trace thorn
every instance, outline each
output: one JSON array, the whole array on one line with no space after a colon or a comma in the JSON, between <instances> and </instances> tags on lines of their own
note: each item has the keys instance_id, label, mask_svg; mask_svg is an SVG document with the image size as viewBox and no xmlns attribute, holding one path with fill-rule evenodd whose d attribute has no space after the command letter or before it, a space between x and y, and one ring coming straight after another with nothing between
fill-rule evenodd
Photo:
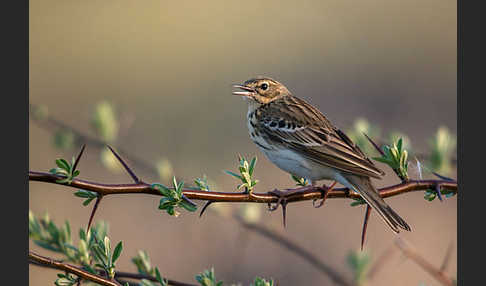
<instances>
[{"instance_id":1,"label":"thorn","mask_svg":"<svg viewBox=\"0 0 486 286\"><path fill-rule=\"evenodd\" d=\"M125 169L129 174L134 181L136 183L140 183L141 181L128 166L120 156L113 150L111 146L107 145L107 146L115 156L118 159Z\"/></svg>"},{"instance_id":2,"label":"thorn","mask_svg":"<svg viewBox=\"0 0 486 286\"><path fill-rule=\"evenodd\" d=\"M286 227L286 212L287 202L288 201L284 200L281 203L282 207L282 211L283 225L285 229Z\"/></svg>"},{"instance_id":3,"label":"thorn","mask_svg":"<svg viewBox=\"0 0 486 286\"><path fill-rule=\"evenodd\" d=\"M86 144L83 144L83 145L74 163L73 168L72 167L73 172L75 171L77 166L84 151L86 146Z\"/></svg>"},{"instance_id":4,"label":"thorn","mask_svg":"<svg viewBox=\"0 0 486 286\"><path fill-rule=\"evenodd\" d=\"M214 201L207 201L201 210L201 211L199 215L200 219L201 218L206 209L210 204L214 203Z\"/></svg>"},{"instance_id":5,"label":"thorn","mask_svg":"<svg viewBox=\"0 0 486 286\"><path fill-rule=\"evenodd\" d=\"M197 204L192 201L183 194L182 195L182 200L183 200L195 207L197 207Z\"/></svg>"},{"instance_id":6,"label":"thorn","mask_svg":"<svg viewBox=\"0 0 486 286\"><path fill-rule=\"evenodd\" d=\"M436 184L435 189L435 190L440 201L443 202L443 200L441 192L441 186L440 184Z\"/></svg>"},{"instance_id":7,"label":"thorn","mask_svg":"<svg viewBox=\"0 0 486 286\"><path fill-rule=\"evenodd\" d=\"M439 178L447 181L451 181L453 182L456 181L451 178L444 176L441 175L435 172L432 172L432 174L433 174Z\"/></svg>"},{"instance_id":8,"label":"thorn","mask_svg":"<svg viewBox=\"0 0 486 286\"><path fill-rule=\"evenodd\" d=\"M363 251L363 249L366 233L367 228L368 224L368 222L370 215L372 209L371 208L368 204L367 206L362 230L361 241L361 251Z\"/></svg>"},{"instance_id":9,"label":"thorn","mask_svg":"<svg viewBox=\"0 0 486 286\"><path fill-rule=\"evenodd\" d=\"M367 134L363 132L363 133L368 140L375 148L381 155L385 155L384 153L379 147Z\"/></svg>"},{"instance_id":10,"label":"thorn","mask_svg":"<svg viewBox=\"0 0 486 286\"><path fill-rule=\"evenodd\" d=\"M97 198L92 211L90 216L88 224L86 233L88 233L91 225L96 211L97 211L98 206L102 198L102 195L100 194L98 194L98 198Z\"/></svg>"}]
</instances>

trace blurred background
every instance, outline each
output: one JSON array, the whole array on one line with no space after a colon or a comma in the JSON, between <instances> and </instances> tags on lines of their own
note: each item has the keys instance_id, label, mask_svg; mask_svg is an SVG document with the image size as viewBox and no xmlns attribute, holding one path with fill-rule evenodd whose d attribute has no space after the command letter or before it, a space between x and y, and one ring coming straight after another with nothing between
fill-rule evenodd
<instances>
[{"instance_id":1,"label":"blurred background","mask_svg":"<svg viewBox=\"0 0 486 286\"><path fill-rule=\"evenodd\" d=\"M132 165L139 176L148 182L165 182L174 174L189 185L198 177L207 176L217 191L236 191L237 181L222 171L237 171L237 154L259 157L254 176L260 181L255 190L261 192L294 186L290 176L271 164L250 140L246 126L246 102L231 94L231 85L259 75L269 76L285 84L293 94L314 104L338 127L349 132L372 125L375 140L390 143L390 134L406 133L410 149L417 154L433 154L439 128L454 138L456 131L456 0L369 1L328 0L320 1L113 1L31 0L30 5L30 104L41 107L40 118L51 117L94 138L107 142L159 168L159 178L148 170ZM212 208L201 220L196 213L183 212L177 219L157 209L159 198L143 195L105 197L94 219L108 221L110 238L113 242L123 240L124 251L117 265L120 270L137 272L130 260L140 248L146 250L163 276L192 283L196 274L213 266L218 278L226 282L248 284L257 276L277 279L281 285L332 285L332 281L301 258L269 240L243 228L224 212L246 210L243 205L223 205ZM280 212L268 213L264 204L251 209L256 221L304 247L345 275L352 277L346 258L350 252L359 249L365 207L349 207L349 200L328 200L323 208L313 209L311 202L294 203L287 208L287 227L283 229ZM411 226L413 231L402 235L430 262L439 268L450 244L455 246L446 272L456 278L456 196L442 202L425 200L423 191L386 199ZM84 207L68 188L31 181L28 206L38 216L47 212L58 225L69 219L74 233L86 226L92 206ZM29 170L46 171L54 167L56 158L70 158L78 152L81 145L68 134L49 130L31 119L29 129ZM395 254L372 280L372 285L440 285L431 276L411 261ZM128 183L131 179L112 162L110 155L89 144L79 165L82 179L110 183ZM373 212L368 227L365 249L374 260L392 246L394 236ZM53 284L56 271L29 266L30 285ZM391 170L381 163L376 163L388 173L385 179L374 183L379 187L400 182ZM99 117L112 121L108 131L100 132ZM47 256L56 256L30 242L30 248ZM440 170L455 179L453 166ZM410 176L417 179L418 171L411 165ZM367 149L370 156L378 155L373 149ZM450 147L451 156L455 159L455 150Z\"/></svg>"}]
</instances>

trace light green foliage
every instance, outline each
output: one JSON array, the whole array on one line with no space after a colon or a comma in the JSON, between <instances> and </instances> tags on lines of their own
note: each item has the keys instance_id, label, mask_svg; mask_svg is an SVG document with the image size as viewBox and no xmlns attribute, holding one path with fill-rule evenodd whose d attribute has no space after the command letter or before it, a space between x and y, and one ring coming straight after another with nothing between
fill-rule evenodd
<instances>
[{"instance_id":1,"label":"light green foliage","mask_svg":"<svg viewBox=\"0 0 486 286\"><path fill-rule=\"evenodd\" d=\"M210 188L206 174L205 176L204 174L202 178L196 178L194 182L196 184L197 188L197 189L205 191L210 191Z\"/></svg>"},{"instance_id":2,"label":"light green foliage","mask_svg":"<svg viewBox=\"0 0 486 286\"><path fill-rule=\"evenodd\" d=\"M77 282L77 277L74 276L70 274L64 274L60 273L58 274L57 275L58 279L55 280L54 284L57 286L71 286L76 284Z\"/></svg>"},{"instance_id":3,"label":"light green foliage","mask_svg":"<svg viewBox=\"0 0 486 286\"><path fill-rule=\"evenodd\" d=\"M180 213L175 210L176 207L181 207L191 212L197 211L197 206L190 201L186 198L184 196L182 192L184 183L182 182L177 183L175 176L173 178L173 188L169 188L164 185L159 183L155 183L150 186L159 191L163 196L160 201L159 205L159 209L166 210L169 215L177 217Z\"/></svg>"},{"instance_id":4,"label":"light green foliage","mask_svg":"<svg viewBox=\"0 0 486 286\"><path fill-rule=\"evenodd\" d=\"M242 183L237 186L237 189L245 188L246 191L250 193L253 191L254 187L258 182L259 181L252 178L255 165L256 165L257 158L256 157L252 158L251 162L250 163L243 157L239 156L239 169L240 175L230 171L224 171L228 174L240 180Z\"/></svg>"},{"instance_id":5,"label":"light green foliage","mask_svg":"<svg viewBox=\"0 0 486 286\"><path fill-rule=\"evenodd\" d=\"M447 127L442 126L438 129L436 135L429 141L430 149L431 147L430 156L428 162L429 167L436 172L445 175L449 174L452 168L451 158L455 150L457 140L455 136L451 134Z\"/></svg>"},{"instance_id":6,"label":"light green foliage","mask_svg":"<svg viewBox=\"0 0 486 286\"><path fill-rule=\"evenodd\" d=\"M47 119L49 115L48 111L48 107L46 105L40 104L42 105L31 105L31 113L32 117L36 120L43 120Z\"/></svg>"},{"instance_id":7,"label":"light green foliage","mask_svg":"<svg viewBox=\"0 0 486 286\"><path fill-rule=\"evenodd\" d=\"M173 176L174 172L171 162L167 159L161 159L156 162L155 166L160 179L164 182L168 181L172 176Z\"/></svg>"},{"instance_id":8,"label":"light green foliage","mask_svg":"<svg viewBox=\"0 0 486 286\"><path fill-rule=\"evenodd\" d=\"M397 142L393 142L392 146L387 145L383 146L384 155L380 157L375 157L373 159L386 164L396 171L399 177L403 180L408 180L408 152L403 147L403 140L401 137Z\"/></svg>"},{"instance_id":9,"label":"light green foliage","mask_svg":"<svg viewBox=\"0 0 486 286\"><path fill-rule=\"evenodd\" d=\"M348 264L351 269L353 273L353 279L357 285L364 285L366 280L367 272L368 272L371 260L370 256L366 252L362 251L353 251L348 255L347 260Z\"/></svg>"},{"instance_id":10,"label":"light green foliage","mask_svg":"<svg viewBox=\"0 0 486 286\"><path fill-rule=\"evenodd\" d=\"M55 182L66 184L71 184L72 180L81 173L80 172L79 170L74 170L75 159L73 155L71 163L68 162L64 159L57 159L55 162L58 167L59 168L53 168L49 170L50 174L65 176L65 178L63 179L58 180Z\"/></svg>"},{"instance_id":11,"label":"light green foliage","mask_svg":"<svg viewBox=\"0 0 486 286\"><path fill-rule=\"evenodd\" d=\"M389 133L388 138L388 142L397 142L401 137L402 141L402 148L409 151L411 150L412 146L410 138L406 135L398 131L393 131Z\"/></svg>"},{"instance_id":12,"label":"light green foliage","mask_svg":"<svg viewBox=\"0 0 486 286\"><path fill-rule=\"evenodd\" d=\"M350 206L356 206L366 204L366 203L361 197L357 199L354 199L353 197L353 202L350 203Z\"/></svg>"},{"instance_id":13,"label":"light green foliage","mask_svg":"<svg viewBox=\"0 0 486 286\"><path fill-rule=\"evenodd\" d=\"M95 192L88 191L84 190L79 190L73 194L75 195L75 196L83 198L87 198L86 199L82 204L85 206L89 205L90 202L94 199L98 197L98 194Z\"/></svg>"},{"instance_id":14,"label":"light green foliage","mask_svg":"<svg viewBox=\"0 0 486 286\"><path fill-rule=\"evenodd\" d=\"M256 277L253 283L250 284L250 286L274 286L274 281L272 279L268 281L265 279L260 277Z\"/></svg>"},{"instance_id":15,"label":"light green foliage","mask_svg":"<svg viewBox=\"0 0 486 286\"><path fill-rule=\"evenodd\" d=\"M242 204L238 209L238 214L245 222L250 223L255 223L260 222L262 209L261 208L258 204L253 204L249 203L251 204Z\"/></svg>"},{"instance_id":16,"label":"light green foliage","mask_svg":"<svg viewBox=\"0 0 486 286\"><path fill-rule=\"evenodd\" d=\"M199 274L195 276L196 281L202 286L221 286L223 285L223 281L216 281L215 275L214 272L214 268L211 268L211 270L206 270Z\"/></svg>"},{"instance_id":17,"label":"light green foliage","mask_svg":"<svg viewBox=\"0 0 486 286\"><path fill-rule=\"evenodd\" d=\"M154 286L158 284L162 286L168 286L168 280L163 278L160 273L158 268L151 266L150 258L146 251L139 250L137 256L133 257L132 261L136 266L139 274L151 276L156 278L157 283L151 281L147 279L141 279L141 285L148 286Z\"/></svg>"},{"instance_id":18,"label":"light green foliage","mask_svg":"<svg viewBox=\"0 0 486 286\"><path fill-rule=\"evenodd\" d=\"M96 105L94 113L92 118L91 123L96 132L102 139L104 141L109 143L114 141L117 137L119 128L119 124L112 104L107 101L102 101Z\"/></svg>"},{"instance_id":19,"label":"light green foliage","mask_svg":"<svg viewBox=\"0 0 486 286\"><path fill-rule=\"evenodd\" d=\"M109 149L105 148L100 151L100 160L103 165L104 166L110 171L114 173L121 173L124 169L122 165Z\"/></svg>"},{"instance_id":20,"label":"light green foliage","mask_svg":"<svg viewBox=\"0 0 486 286\"><path fill-rule=\"evenodd\" d=\"M121 240L112 251L110 240L107 235L108 227L106 223L99 222L92 227L90 232L86 233L84 229L79 229L79 238L78 247L74 246L71 235L71 229L68 222L61 226L56 226L46 213L43 219L39 219L29 210L29 238L33 240L35 244L45 249L63 254L66 260L81 265L83 269L91 273L97 274L102 269L112 279L115 275L115 265L123 250L123 245ZM59 274L55 284L58 285L71 285L72 281L77 282L75 278L69 275Z\"/></svg>"},{"instance_id":21,"label":"light green foliage","mask_svg":"<svg viewBox=\"0 0 486 286\"><path fill-rule=\"evenodd\" d=\"M33 240L34 243L43 248L56 252L64 254L72 261L76 260L76 252L68 246L72 244L71 230L69 222L66 221L65 224L59 227L55 225L53 221L49 217L47 213L45 215L42 219L39 219L29 210L29 238Z\"/></svg>"},{"instance_id":22,"label":"light green foliage","mask_svg":"<svg viewBox=\"0 0 486 286\"><path fill-rule=\"evenodd\" d=\"M354 123L351 129L347 130L346 133L351 140L366 154L372 154L376 153L376 149L372 146L364 135L365 133L371 138L380 138L380 130L377 126L373 125L367 120L363 118L358 118Z\"/></svg>"},{"instance_id":23,"label":"light green foliage","mask_svg":"<svg viewBox=\"0 0 486 286\"><path fill-rule=\"evenodd\" d=\"M305 178L302 178L295 175L291 174L291 178L295 181L297 186L305 186L309 185L309 181Z\"/></svg>"},{"instance_id":24,"label":"light green foliage","mask_svg":"<svg viewBox=\"0 0 486 286\"><path fill-rule=\"evenodd\" d=\"M145 275L154 276L155 274L155 270L156 269L152 268L150 258L147 252L143 250L139 250L136 256L132 258L132 262L134 263L137 268L138 272Z\"/></svg>"},{"instance_id":25,"label":"light green foliage","mask_svg":"<svg viewBox=\"0 0 486 286\"><path fill-rule=\"evenodd\" d=\"M69 150L73 148L76 140L76 138L74 134L71 130L65 129L60 129L54 133L53 140L53 142L54 146L60 149L65 150Z\"/></svg>"},{"instance_id":26,"label":"light green foliage","mask_svg":"<svg viewBox=\"0 0 486 286\"><path fill-rule=\"evenodd\" d=\"M433 201L438 195L436 190L426 190L424 194L424 199L428 200L429 201ZM445 196L447 198L449 198L453 196L458 193L455 191L446 189L442 189L441 192L441 194Z\"/></svg>"},{"instance_id":27,"label":"light green foliage","mask_svg":"<svg viewBox=\"0 0 486 286\"><path fill-rule=\"evenodd\" d=\"M113 252L111 250L111 246L110 239L106 236L101 240L96 240L92 248L94 255L97 259L98 263L94 265L105 270L111 280L115 275L115 262L119 257L121 253L123 247L121 241L117 244Z\"/></svg>"}]
</instances>

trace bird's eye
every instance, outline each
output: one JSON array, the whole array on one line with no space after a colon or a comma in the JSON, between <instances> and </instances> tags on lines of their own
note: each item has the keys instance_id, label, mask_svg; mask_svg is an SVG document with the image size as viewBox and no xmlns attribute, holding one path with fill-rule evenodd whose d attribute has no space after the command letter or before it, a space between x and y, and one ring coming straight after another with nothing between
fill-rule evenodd
<instances>
[{"instance_id":1,"label":"bird's eye","mask_svg":"<svg viewBox=\"0 0 486 286\"><path fill-rule=\"evenodd\" d=\"M268 88L268 84L266 83L264 83L259 87L263 90L267 90Z\"/></svg>"}]
</instances>

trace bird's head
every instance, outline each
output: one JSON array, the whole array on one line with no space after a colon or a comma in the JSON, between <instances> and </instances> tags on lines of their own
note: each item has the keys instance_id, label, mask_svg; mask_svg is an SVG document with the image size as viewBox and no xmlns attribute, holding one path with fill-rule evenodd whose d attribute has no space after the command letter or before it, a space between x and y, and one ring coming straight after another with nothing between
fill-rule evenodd
<instances>
[{"instance_id":1,"label":"bird's head","mask_svg":"<svg viewBox=\"0 0 486 286\"><path fill-rule=\"evenodd\" d=\"M252 79L248 80L243 84L237 84L232 86L239 89L242 91L234 91L232 94L246 97L251 101L253 101L259 104L265 104L283 96L290 95L290 93L286 87L277 81L270 78L262 77Z\"/></svg>"}]
</instances>

